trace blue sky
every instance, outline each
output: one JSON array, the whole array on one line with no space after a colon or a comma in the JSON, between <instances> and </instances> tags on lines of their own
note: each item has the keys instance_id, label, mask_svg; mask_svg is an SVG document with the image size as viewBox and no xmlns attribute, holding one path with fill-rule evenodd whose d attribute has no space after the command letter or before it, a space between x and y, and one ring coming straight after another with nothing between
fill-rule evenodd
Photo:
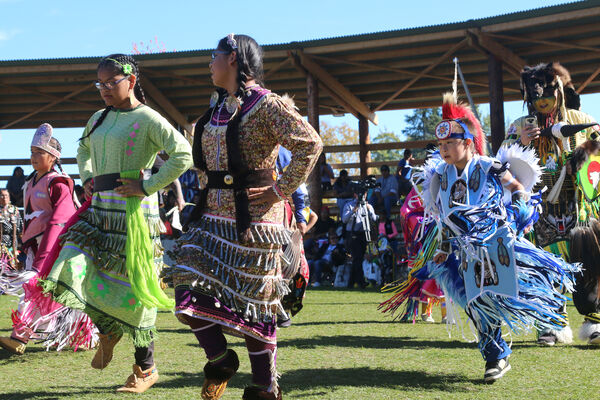
<instances>
[{"instance_id":1,"label":"blue sky","mask_svg":"<svg viewBox=\"0 0 600 400\"><path fill-rule=\"evenodd\" d=\"M341 1L304 0L300 2L278 1L245 1L231 0L226 2L188 1L90 1L0 0L0 60L95 56L118 52L131 52L135 43L144 47L157 38L158 44L152 43L150 48L174 51L214 48L219 38L230 32L250 34L261 44L269 44L433 25L491 16L556 4L565 2L532 0L526 1L506 0L499 2L486 1L392 0L388 1L372 0L368 2L351 0ZM0 133L0 158L22 158L29 156L29 140L34 131L5 130ZM372 137L382 129L398 132L403 130L406 111L379 112L380 127L371 125ZM80 129L59 129L57 135L63 145L65 158L74 156ZM599 118L594 111L600 109L600 95L587 95L582 98L583 110ZM506 117L513 119L523 114L521 101L505 104ZM336 125L345 122L352 126L358 126L354 117L322 117L323 121ZM0 167L0 176L12 172L12 168ZM67 172L77 172L75 167ZM482 108L487 112L487 104Z\"/></svg>"}]
</instances>

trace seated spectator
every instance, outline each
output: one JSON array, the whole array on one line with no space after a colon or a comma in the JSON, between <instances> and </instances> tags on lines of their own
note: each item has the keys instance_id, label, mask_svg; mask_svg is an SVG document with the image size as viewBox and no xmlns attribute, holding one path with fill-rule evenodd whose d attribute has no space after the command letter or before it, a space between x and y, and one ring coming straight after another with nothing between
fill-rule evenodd
<instances>
[{"instance_id":1,"label":"seated spectator","mask_svg":"<svg viewBox=\"0 0 600 400\"><path fill-rule=\"evenodd\" d=\"M353 182L349 180L348 174L348 170L341 170L339 176L335 182L333 186L336 194L337 200L337 204L340 216L343 211L344 207L346 203L352 201L354 192L354 186Z\"/></svg>"},{"instance_id":2,"label":"seated spectator","mask_svg":"<svg viewBox=\"0 0 600 400\"><path fill-rule=\"evenodd\" d=\"M316 252L314 258L308 261L313 288L321 286L322 282L323 272L333 274L333 267L344 264L345 260L345 252L343 246L339 243L339 239L334 230L331 230L328 234L328 241L319 241L321 243Z\"/></svg>"},{"instance_id":3,"label":"seated spectator","mask_svg":"<svg viewBox=\"0 0 600 400\"><path fill-rule=\"evenodd\" d=\"M391 219L391 210L398 200L398 183L395 177L390 175L390 171L389 166L383 165L381 168L382 177L377 180L378 186L369 199L369 203L375 208L384 207L386 219Z\"/></svg>"},{"instance_id":4,"label":"seated spectator","mask_svg":"<svg viewBox=\"0 0 600 400\"><path fill-rule=\"evenodd\" d=\"M8 180L6 189L8 190L12 204L18 207L23 207L23 186L25 182L24 170L20 167L15 167L12 175Z\"/></svg>"},{"instance_id":5,"label":"seated spectator","mask_svg":"<svg viewBox=\"0 0 600 400\"><path fill-rule=\"evenodd\" d=\"M388 219L380 218L378 230L380 241L383 237L397 258L399 254L400 236L395 221Z\"/></svg>"},{"instance_id":6,"label":"seated spectator","mask_svg":"<svg viewBox=\"0 0 600 400\"><path fill-rule=\"evenodd\" d=\"M320 180L323 191L327 191L332 189L332 180L335 178L333 168L326 161L325 153L321 153L319 161L320 167Z\"/></svg>"},{"instance_id":7,"label":"seated spectator","mask_svg":"<svg viewBox=\"0 0 600 400\"><path fill-rule=\"evenodd\" d=\"M397 168L396 175L398 183L398 192L400 196L405 196L409 193L412 188L411 178L412 174L412 167L409 163L414 160L411 149L405 149L403 159L399 161Z\"/></svg>"},{"instance_id":8,"label":"seated spectator","mask_svg":"<svg viewBox=\"0 0 600 400\"><path fill-rule=\"evenodd\" d=\"M332 218L330 216L329 208L326 206L322 206L321 213L320 217L314 226L312 233L315 238L322 238L326 237L328 233L331 229L335 229L337 225L336 221Z\"/></svg>"},{"instance_id":9,"label":"seated spectator","mask_svg":"<svg viewBox=\"0 0 600 400\"><path fill-rule=\"evenodd\" d=\"M387 237L390 241L398 238L398 231L396 225L393 220L389 219L380 219L378 230L379 235Z\"/></svg>"}]
</instances>

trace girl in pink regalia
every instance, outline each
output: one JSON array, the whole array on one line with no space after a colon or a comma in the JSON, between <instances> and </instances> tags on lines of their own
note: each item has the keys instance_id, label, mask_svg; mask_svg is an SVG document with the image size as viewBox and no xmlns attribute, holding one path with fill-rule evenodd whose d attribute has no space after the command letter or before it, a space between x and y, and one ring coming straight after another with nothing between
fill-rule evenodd
<instances>
[{"instance_id":1,"label":"girl in pink regalia","mask_svg":"<svg viewBox=\"0 0 600 400\"><path fill-rule=\"evenodd\" d=\"M30 339L42 340L47 348L55 345L59 351L67 345L76 349L80 346L90 346L94 341L94 327L87 315L53 302L48 298L31 296L26 290L29 281L34 287L44 264L66 223L76 211L73 195L73 180L64 173L60 165L61 147L57 139L52 137L52 126L45 123L36 130L31 146L31 163L35 171L26 179L24 201L24 229L22 237L23 246L22 251L26 256L25 269L0 276L3 285L12 287L12 293L21 295L18 309L12 312L13 330L10 337L0 337L0 346L15 354L23 354ZM55 170L55 166L59 169L60 173Z\"/></svg>"}]
</instances>

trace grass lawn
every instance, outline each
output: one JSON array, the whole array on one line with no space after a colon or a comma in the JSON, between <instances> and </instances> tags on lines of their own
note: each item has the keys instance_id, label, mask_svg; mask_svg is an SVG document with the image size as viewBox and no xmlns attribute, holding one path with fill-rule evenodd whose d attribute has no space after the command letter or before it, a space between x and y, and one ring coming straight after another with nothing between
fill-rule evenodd
<instances>
[{"instance_id":1,"label":"grass lawn","mask_svg":"<svg viewBox=\"0 0 600 400\"><path fill-rule=\"evenodd\" d=\"M295 317L292 327L279 331L278 369L281 374L280 384L285 398L324 399L569 399L595 398L600 388L596 373L600 356L599 350L587 346L576 339L573 345L558 345L552 348L540 348L534 342L534 334L513 338L512 370L495 385L483 385L482 380L484 363L474 343L468 343L457 330L450 337L442 324L403 324L394 322L377 311L376 306L387 297L374 291L357 291L321 289L308 291L304 310ZM92 352L47 352L37 344L30 345L24 356L10 356L0 348L0 399L117 399L114 389L125 381L133 363L133 346L126 339L117 346L112 363L102 372L90 368ZM203 378L204 353L198 346L194 336L168 312L162 312L157 321L160 336L156 343L156 358L161 380L150 390L137 398L158 399L199 399ZM232 379L223 399L240 399L245 385L250 382L250 367L242 340L228 336L229 343L240 355L241 367L237 375ZM10 331L10 308L16 307L16 297L0 296L0 335L8 335ZM571 306L568 311L575 331L579 328L582 319ZM434 318L439 321L439 307Z\"/></svg>"}]
</instances>

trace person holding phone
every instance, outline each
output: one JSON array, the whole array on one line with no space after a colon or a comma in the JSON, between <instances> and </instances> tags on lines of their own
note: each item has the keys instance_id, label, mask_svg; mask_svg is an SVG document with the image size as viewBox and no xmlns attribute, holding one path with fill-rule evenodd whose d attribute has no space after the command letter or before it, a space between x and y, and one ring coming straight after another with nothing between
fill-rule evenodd
<instances>
[{"instance_id":1,"label":"person holding phone","mask_svg":"<svg viewBox=\"0 0 600 400\"><path fill-rule=\"evenodd\" d=\"M579 124L596 122L592 117L579 110L580 106L579 95L575 92L569 72L559 63L555 62L532 67L526 66L521 73L521 90L530 115L516 119L509 127L505 144L519 143L524 146L534 148L543 168L542 180L533 192L539 192L544 186L548 189L541 194L543 212L530 235L530 239L539 246L571 262L584 260L573 258L569 249L572 232L577 225L588 226L588 218L599 218L597 205L580 203L583 199L577 186L574 169L568 161L576 148L588 140L599 140L600 132L598 125L581 131L570 137L564 137L554 129L552 135L543 134L559 124ZM574 299L576 305L583 303L578 309L584 310L585 320L580 336L592 344L600 344L600 305L590 304L587 299L591 288L595 288L596 276L591 277L584 282L582 275L578 280L578 285ZM537 342L542 345L552 346L556 343L572 343L572 334L568 325L562 329L541 331ZM578 207L582 210L589 210L590 214L577 214ZM600 254L597 243L590 248ZM562 312L566 317L566 305L563 305ZM584 265L584 270L591 270ZM587 232L593 237L593 233Z\"/></svg>"}]
</instances>

